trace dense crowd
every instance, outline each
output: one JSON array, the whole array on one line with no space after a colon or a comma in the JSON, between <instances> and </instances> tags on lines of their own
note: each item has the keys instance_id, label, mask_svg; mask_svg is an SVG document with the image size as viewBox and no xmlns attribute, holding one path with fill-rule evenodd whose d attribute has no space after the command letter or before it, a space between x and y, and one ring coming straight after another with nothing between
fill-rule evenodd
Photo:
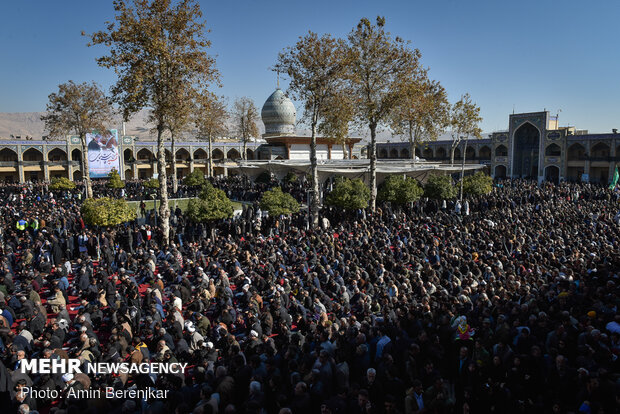
<instances>
[{"instance_id":1,"label":"dense crowd","mask_svg":"<svg viewBox=\"0 0 620 414\"><path fill-rule=\"evenodd\" d=\"M97 230L83 225L77 193L53 194L37 186L0 186L0 258L0 405L8 410L98 413L376 413L613 413L618 411L620 336L620 221L618 195L603 187L586 184L539 185L525 180L498 184L490 195L468 199L464 204L425 199L402 208L382 206L376 212L325 210L320 229L310 229L304 212L292 217L265 217L256 204L245 204L242 214L211 227L190 222L180 210L173 212L171 243L164 243L158 229L141 220L114 228ZM19 369L22 358L77 359L83 361L188 362L184 375L143 375L22 374ZM67 393L69 389L132 388L169 390L166 398L107 399L33 398L22 390L28 386ZM254 201L270 184L251 184L239 178L216 183L235 199ZM300 198L305 196L303 184L284 184ZM140 197L138 184L128 186L126 197Z\"/></svg>"}]
</instances>

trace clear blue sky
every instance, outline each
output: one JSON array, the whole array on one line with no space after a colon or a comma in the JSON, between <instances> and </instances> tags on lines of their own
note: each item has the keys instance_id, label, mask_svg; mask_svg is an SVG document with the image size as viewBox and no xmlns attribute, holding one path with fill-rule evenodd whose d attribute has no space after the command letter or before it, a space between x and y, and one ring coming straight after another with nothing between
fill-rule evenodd
<instances>
[{"instance_id":1,"label":"clear blue sky","mask_svg":"<svg viewBox=\"0 0 620 414\"><path fill-rule=\"evenodd\" d=\"M236 1L202 0L201 4L207 25L211 29L212 53L216 55L224 86L219 92L229 97L250 96L260 107L275 87L275 75L269 70L279 52L309 30L344 37L362 17L386 16L388 30L408 40L422 52L423 64L430 67L432 77L442 82L453 101L467 91L480 107L484 120L482 127L485 132L507 128L509 113L535 111L546 109L555 114L561 108L560 123L600 133L620 126L620 62L618 26L620 17L620 1L556 1L452 0L396 1L324 0L306 1L240 0ZM97 67L94 58L106 52L102 47L88 48L81 31L92 32L103 29L105 21L113 18L112 2L101 0L22 0L2 2L0 6L0 112L26 112L43 110L49 93L60 83L72 79L78 82L94 80L107 88L115 81L113 71Z\"/></svg>"}]
</instances>

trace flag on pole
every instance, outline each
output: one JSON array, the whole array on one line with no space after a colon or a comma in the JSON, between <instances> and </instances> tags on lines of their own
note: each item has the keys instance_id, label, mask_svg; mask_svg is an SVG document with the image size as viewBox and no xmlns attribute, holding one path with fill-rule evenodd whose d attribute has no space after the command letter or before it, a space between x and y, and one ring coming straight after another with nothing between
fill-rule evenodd
<instances>
[{"instance_id":1,"label":"flag on pole","mask_svg":"<svg viewBox=\"0 0 620 414\"><path fill-rule=\"evenodd\" d=\"M616 166L612 181L609 187L610 189L614 189L616 186L620 177L620 172L619 174L618 166Z\"/></svg>"}]
</instances>

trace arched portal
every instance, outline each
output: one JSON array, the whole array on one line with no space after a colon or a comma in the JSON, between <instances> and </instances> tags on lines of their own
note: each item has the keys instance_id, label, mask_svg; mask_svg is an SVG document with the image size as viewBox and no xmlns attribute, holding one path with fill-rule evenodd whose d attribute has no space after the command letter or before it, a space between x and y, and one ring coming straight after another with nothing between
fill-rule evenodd
<instances>
[{"instance_id":1,"label":"arched portal","mask_svg":"<svg viewBox=\"0 0 620 414\"><path fill-rule=\"evenodd\" d=\"M400 154L401 158L406 159L410 158L410 154L408 149L404 148L403 147Z\"/></svg>"},{"instance_id":2,"label":"arched portal","mask_svg":"<svg viewBox=\"0 0 620 414\"><path fill-rule=\"evenodd\" d=\"M585 160L585 154L586 150L584 146L578 143L574 143L568 148L567 159L569 161L580 161Z\"/></svg>"},{"instance_id":3,"label":"arched portal","mask_svg":"<svg viewBox=\"0 0 620 414\"><path fill-rule=\"evenodd\" d=\"M176 155L176 160L179 161L185 162L189 160L191 157L191 156L188 150L184 148L180 148L182 149L177 150Z\"/></svg>"},{"instance_id":4,"label":"arched portal","mask_svg":"<svg viewBox=\"0 0 620 414\"><path fill-rule=\"evenodd\" d=\"M552 156L556 157L561 155L561 150L560 146L554 143L548 145L545 150L545 156Z\"/></svg>"},{"instance_id":5,"label":"arched portal","mask_svg":"<svg viewBox=\"0 0 620 414\"><path fill-rule=\"evenodd\" d=\"M145 161L150 163L153 158L153 154L149 149L143 148L138 151L137 155L137 159L144 162Z\"/></svg>"},{"instance_id":6,"label":"arched portal","mask_svg":"<svg viewBox=\"0 0 620 414\"><path fill-rule=\"evenodd\" d=\"M43 156L42 152L34 148L28 148L22 155L24 161L28 161L32 162L39 161L43 161Z\"/></svg>"},{"instance_id":7,"label":"arched portal","mask_svg":"<svg viewBox=\"0 0 620 414\"><path fill-rule=\"evenodd\" d=\"M8 148L3 148L0 152L0 161L5 162L16 162L18 161L18 157L16 152Z\"/></svg>"},{"instance_id":8,"label":"arched portal","mask_svg":"<svg viewBox=\"0 0 620 414\"><path fill-rule=\"evenodd\" d=\"M378 152L378 158L388 158L388 153L386 149L384 148L380 148Z\"/></svg>"},{"instance_id":9,"label":"arched portal","mask_svg":"<svg viewBox=\"0 0 620 414\"><path fill-rule=\"evenodd\" d=\"M436 158L440 160L443 160L448 158L446 149L443 147L439 147L436 152Z\"/></svg>"},{"instance_id":10,"label":"arched portal","mask_svg":"<svg viewBox=\"0 0 620 414\"><path fill-rule=\"evenodd\" d=\"M212 158L216 160L218 159L222 159L224 158L224 154L222 150L215 148L212 152Z\"/></svg>"},{"instance_id":11,"label":"arched portal","mask_svg":"<svg viewBox=\"0 0 620 414\"><path fill-rule=\"evenodd\" d=\"M233 148L234 149L230 149L227 154L227 158L234 160L239 159L241 158L241 154L237 150Z\"/></svg>"},{"instance_id":12,"label":"arched portal","mask_svg":"<svg viewBox=\"0 0 620 414\"><path fill-rule=\"evenodd\" d=\"M399 151L395 148L392 148L390 151L390 158L397 158L399 157L398 152Z\"/></svg>"},{"instance_id":13,"label":"arched portal","mask_svg":"<svg viewBox=\"0 0 620 414\"><path fill-rule=\"evenodd\" d=\"M525 177L534 178L538 177L539 165L539 155L540 133L538 129L533 124L526 122L515 131L514 136L513 167L512 173L513 177Z\"/></svg>"},{"instance_id":14,"label":"arched portal","mask_svg":"<svg viewBox=\"0 0 620 414\"><path fill-rule=\"evenodd\" d=\"M498 156L502 157L508 155L508 150L506 146L504 145L499 145L495 150L495 154L496 158Z\"/></svg>"},{"instance_id":15,"label":"arched portal","mask_svg":"<svg viewBox=\"0 0 620 414\"><path fill-rule=\"evenodd\" d=\"M506 178L506 166L502 165L497 165L495 168L495 172L494 177L497 179L502 179Z\"/></svg>"},{"instance_id":16,"label":"arched portal","mask_svg":"<svg viewBox=\"0 0 620 414\"><path fill-rule=\"evenodd\" d=\"M208 159L208 155L206 151L201 148L198 148L194 153L194 159L197 160L204 160Z\"/></svg>"},{"instance_id":17,"label":"arched portal","mask_svg":"<svg viewBox=\"0 0 620 414\"><path fill-rule=\"evenodd\" d=\"M550 165L552 166L547 166L545 169L545 180L548 181L558 184L559 180L559 168L556 166Z\"/></svg>"},{"instance_id":18,"label":"arched portal","mask_svg":"<svg viewBox=\"0 0 620 414\"><path fill-rule=\"evenodd\" d=\"M482 146L479 150L479 158L482 160L490 160L491 158L491 149L487 146Z\"/></svg>"},{"instance_id":19,"label":"arched portal","mask_svg":"<svg viewBox=\"0 0 620 414\"><path fill-rule=\"evenodd\" d=\"M423 158L426 159L433 159L433 149L431 148L425 148L423 151Z\"/></svg>"},{"instance_id":20,"label":"arched portal","mask_svg":"<svg viewBox=\"0 0 620 414\"><path fill-rule=\"evenodd\" d=\"M74 161L82 161L81 154L81 150L77 149L74 149L71 153L71 160Z\"/></svg>"},{"instance_id":21,"label":"arched portal","mask_svg":"<svg viewBox=\"0 0 620 414\"><path fill-rule=\"evenodd\" d=\"M65 161L67 160L67 156L66 152L58 148L55 148L48 152L48 161L53 162L60 162Z\"/></svg>"},{"instance_id":22,"label":"arched portal","mask_svg":"<svg viewBox=\"0 0 620 414\"><path fill-rule=\"evenodd\" d=\"M474 148L470 146L467 146L466 151L466 160L474 160L476 156Z\"/></svg>"}]
</instances>

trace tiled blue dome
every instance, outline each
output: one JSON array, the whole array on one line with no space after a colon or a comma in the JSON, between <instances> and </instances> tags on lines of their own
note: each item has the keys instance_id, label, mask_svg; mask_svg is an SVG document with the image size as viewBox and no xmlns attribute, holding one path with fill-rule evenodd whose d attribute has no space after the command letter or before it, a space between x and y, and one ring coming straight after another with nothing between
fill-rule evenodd
<instances>
[{"instance_id":1,"label":"tiled blue dome","mask_svg":"<svg viewBox=\"0 0 620 414\"><path fill-rule=\"evenodd\" d=\"M295 134L296 110L293 103L279 87L266 101L262 108L261 117L265 127L265 135L278 135Z\"/></svg>"}]
</instances>

